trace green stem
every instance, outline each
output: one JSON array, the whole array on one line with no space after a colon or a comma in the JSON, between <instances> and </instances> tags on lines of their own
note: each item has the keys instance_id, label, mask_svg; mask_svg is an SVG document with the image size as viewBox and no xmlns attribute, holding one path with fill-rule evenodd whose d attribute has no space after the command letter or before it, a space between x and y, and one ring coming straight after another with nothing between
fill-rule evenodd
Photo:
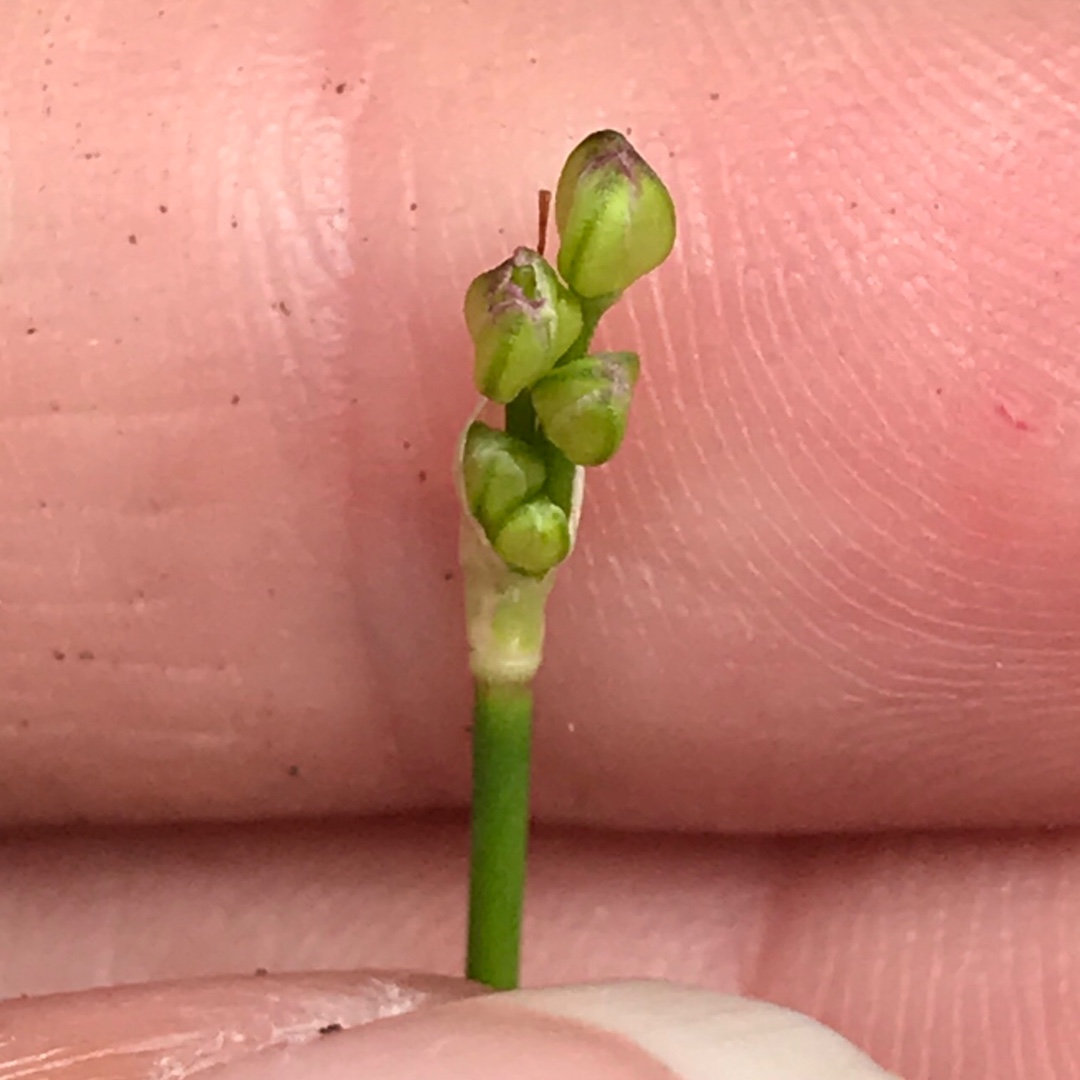
<instances>
[{"instance_id":1,"label":"green stem","mask_svg":"<svg viewBox=\"0 0 1080 1080\"><path fill-rule=\"evenodd\" d=\"M500 990L516 988L519 981L522 919L529 817L529 780L533 697L530 684L494 684L477 680L473 735L473 787L468 942L466 976Z\"/></svg>"},{"instance_id":2,"label":"green stem","mask_svg":"<svg viewBox=\"0 0 1080 1080\"><path fill-rule=\"evenodd\" d=\"M532 444L536 443L538 435L537 419L529 390L524 390L505 407L505 429L508 434Z\"/></svg>"},{"instance_id":3,"label":"green stem","mask_svg":"<svg viewBox=\"0 0 1080 1080\"><path fill-rule=\"evenodd\" d=\"M621 292L597 298L580 298L580 303L583 319L582 329L570 348L559 358L557 366L582 358L586 355L600 320L607 310L619 300Z\"/></svg>"}]
</instances>

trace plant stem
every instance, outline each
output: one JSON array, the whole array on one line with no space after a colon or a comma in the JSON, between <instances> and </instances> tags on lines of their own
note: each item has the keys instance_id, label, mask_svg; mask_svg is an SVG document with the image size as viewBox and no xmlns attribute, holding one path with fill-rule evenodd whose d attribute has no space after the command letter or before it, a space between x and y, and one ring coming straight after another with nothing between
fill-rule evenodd
<instances>
[{"instance_id":1,"label":"plant stem","mask_svg":"<svg viewBox=\"0 0 1080 1080\"><path fill-rule=\"evenodd\" d=\"M622 294L616 293L611 295L589 299L584 298L580 299L583 321L582 328L577 338L566 352L559 358L557 367L574 360L580 359L586 355L600 320L607 310L617 302Z\"/></svg>"},{"instance_id":2,"label":"plant stem","mask_svg":"<svg viewBox=\"0 0 1080 1080\"><path fill-rule=\"evenodd\" d=\"M519 980L522 924L529 815L529 783L533 697L530 683L490 682L477 679L473 734L473 781L467 977L501 990L516 988ZM526 389L505 407L505 432L544 449L549 472L548 495L569 514L575 467L545 439L539 427L530 392ZM582 331L558 363L584 357L601 317L619 297L619 293L605 297L581 300L583 322Z\"/></svg>"},{"instance_id":3,"label":"plant stem","mask_svg":"<svg viewBox=\"0 0 1080 1080\"><path fill-rule=\"evenodd\" d=\"M533 696L530 684L476 682L473 735L473 785L468 942L466 976L500 990L516 988L519 981L522 919L529 817L529 781Z\"/></svg>"},{"instance_id":4,"label":"plant stem","mask_svg":"<svg viewBox=\"0 0 1080 1080\"><path fill-rule=\"evenodd\" d=\"M531 444L536 443L538 434L536 417L530 392L526 390L519 394L505 407L505 429L508 434Z\"/></svg>"}]
</instances>

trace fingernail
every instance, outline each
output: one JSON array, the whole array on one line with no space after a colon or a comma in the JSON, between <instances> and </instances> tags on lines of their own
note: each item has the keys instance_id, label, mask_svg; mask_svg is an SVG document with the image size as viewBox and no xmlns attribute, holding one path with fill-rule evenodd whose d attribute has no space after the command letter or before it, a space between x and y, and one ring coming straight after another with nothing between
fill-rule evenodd
<instances>
[{"instance_id":1,"label":"fingernail","mask_svg":"<svg viewBox=\"0 0 1080 1080\"><path fill-rule=\"evenodd\" d=\"M411 1080L471 1080L495 1076L526 1080L703 1080L887 1080L889 1074L836 1033L806 1017L776 1006L668 984L637 982L511 992L453 1003L344 1032L315 1044L260 1054L214 1076L216 1080Z\"/></svg>"},{"instance_id":2,"label":"fingernail","mask_svg":"<svg viewBox=\"0 0 1080 1080\"><path fill-rule=\"evenodd\" d=\"M683 1080L882 1080L891 1076L839 1034L800 1013L763 1002L665 983L639 981L516 992L513 1007L534 1010L585 1024L626 1039ZM483 1006L499 1003L502 999L484 999L476 1004Z\"/></svg>"}]
</instances>

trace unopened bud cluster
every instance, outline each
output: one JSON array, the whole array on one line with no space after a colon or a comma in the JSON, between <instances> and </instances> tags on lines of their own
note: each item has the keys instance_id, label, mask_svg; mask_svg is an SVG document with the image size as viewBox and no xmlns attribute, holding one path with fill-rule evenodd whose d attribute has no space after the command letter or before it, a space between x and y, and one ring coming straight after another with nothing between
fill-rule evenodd
<instances>
[{"instance_id":1,"label":"unopened bud cluster","mask_svg":"<svg viewBox=\"0 0 1080 1080\"><path fill-rule=\"evenodd\" d=\"M463 458L463 486L469 511L483 529L488 540L507 565L528 574L541 575L565 558L570 548L569 520L566 512L544 493L547 478L547 468L542 451L522 440L475 421L466 434Z\"/></svg>"},{"instance_id":2,"label":"unopened bud cluster","mask_svg":"<svg viewBox=\"0 0 1080 1080\"><path fill-rule=\"evenodd\" d=\"M623 440L640 361L633 352L588 353L588 344L599 317L629 285L663 263L675 243L675 215L672 200L661 180L620 133L604 130L589 136L568 156L555 193L555 218L561 240L556 269L538 252L521 246L501 264L477 277L468 288L464 306L466 323L474 344L474 382L480 393L498 404L524 404L537 423L523 431L503 432L475 422L465 437L461 467L467 508L508 568L539 577L566 558L571 546L569 512L556 479L561 465L594 466L610 460Z\"/></svg>"}]
</instances>

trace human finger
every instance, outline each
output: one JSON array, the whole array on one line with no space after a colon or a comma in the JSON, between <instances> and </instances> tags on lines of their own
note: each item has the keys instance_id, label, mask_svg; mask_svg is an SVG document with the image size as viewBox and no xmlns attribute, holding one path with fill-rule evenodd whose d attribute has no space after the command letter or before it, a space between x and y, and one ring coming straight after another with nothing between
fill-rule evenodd
<instances>
[{"instance_id":1,"label":"human finger","mask_svg":"<svg viewBox=\"0 0 1080 1080\"><path fill-rule=\"evenodd\" d=\"M1080 847L1071 831L1010 836L958 835L780 840L654 835L623 836L539 828L532 843L524 941L524 979L529 987L648 977L771 1001L818 1019L909 1080L949 1075L1014 1080L1060 1076L1080 1051L1073 1015L1080 919ZM95 986L255 972L404 968L456 975L464 964L467 835L462 822L386 821L333 825L95 833L8 841L3 848L4 881L0 891L0 996L80 990Z\"/></svg>"},{"instance_id":2,"label":"human finger","mask_svg":"<svg viewBox=\"0 0 1080 1080\"><path fill-rule=\"evenodd\" d=\"M0 1022L10 1033L0 1049L0 1077L65 1080L105 1074L123 1080L169 1075L182 1078L209 1070L219 1078L365 1077L410 1080L508 1075L523 1080L554 1075L611 1080L657 1080L660 1076L694 1080L815 1080L838 1076L850 1080L884 1080L886 1074L845 1040L805 1017L774 1006L682 987L638 982L467 997L449 1005L411 1003L381 1016L365 1015L353 1024L281 1021L282 1002L262 984L213 988L214 998L205 987L148 987L0 1004Z\"/></svg>"}]
</instances>

